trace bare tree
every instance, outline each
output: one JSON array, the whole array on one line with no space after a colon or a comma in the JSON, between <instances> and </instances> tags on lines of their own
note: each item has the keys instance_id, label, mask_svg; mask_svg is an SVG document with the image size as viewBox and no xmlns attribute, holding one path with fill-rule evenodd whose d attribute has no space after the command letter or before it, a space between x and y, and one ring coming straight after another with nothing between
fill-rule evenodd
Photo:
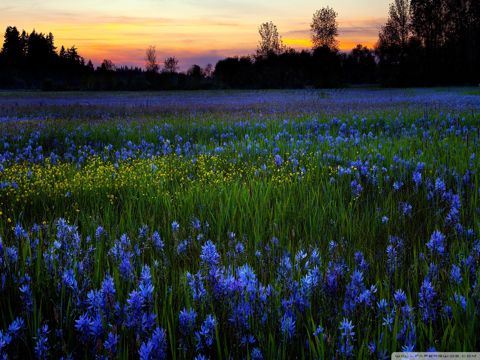
<instances>
[{"instance_id":1,"label":"bare tree","mask_svg":"<svg viewBox=\"0 0 480 360\"><path fill-rule=\"evenodd\" d=\"M155 73L159 71L159 66L157 62L155 46L149 46L146 50L145 60L146 64L146 68L147 72L150 72Z\"/></svg>"},{"instance_id":2,"label":"bare tree","mask_svg":"<svg viewBox=\"0 0 480 360\"><path fill-rule=\"evenodd\" d=\"M257 49L257 56L264 57L273 54L279 54L283 52L284 48L281 38L278 33L277 27L271 21L269 22L262 23L259 27L258 31L261 39L260 40Z\"/></svg>"},{"instance_id":3,"label":"bare tree","mask_svg":"<svg viewBox=\"0 0 480 360\"><path fill-rule=\"evenodd\" d=\"M174 73L178 71L178 59L177 59L174 57L169 57L165 59L164 64L164 72L170 73Z\"/></svg>"},{"instance_id":4,"label":"bare tree","mask_svg":"<svg viewBox=\"0 0 480 360\"><path fill-rule=\"evenodd\" d=\"M338 44L336 38L338 35L338 24L336 18L338 14L331 8L327 6L319 10L314 13L311 25L311 30L313 46L315 48L323 47L327 47L331 49L336 49Z\"/></svg>"}]
</instances>

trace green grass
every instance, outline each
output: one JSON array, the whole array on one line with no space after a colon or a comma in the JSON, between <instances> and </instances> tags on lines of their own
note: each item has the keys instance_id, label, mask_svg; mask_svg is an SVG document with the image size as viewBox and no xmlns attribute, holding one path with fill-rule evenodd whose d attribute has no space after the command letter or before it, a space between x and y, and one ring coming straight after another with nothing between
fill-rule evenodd
<instances>
[{"instance_id":1,"label":"green grass","mask_svg":"<svg viewBox=\"0 0 480 360\"><path fill-rule=\"evenodd\" d=\"M36 331L43 321L64 331L63 343L51 336L52 354L58 356L70 353L86 357L93 355L79 343L74 326L84 308L75 304L75 298L63 284L60 271L49 274L43 254L51 247L56 232L55 222L60 216L79 228L82 252L88 250L87 235L93 236L100 224L109 235L95 242L89 257L93 263L84 273L76 271L77 281L88 281L84 291L100 288L106 272L115 278L118 301L123 305L137 285L142 264L151 266L155 290L153 310L157 316L157 324L167 331L169 357L190 358L196 353L193 335L185 341L179 331L178 314L184 308L194 307L199 315L197 329L207 314L215 314L217 325L214 345L204 352L214 358L250 356L251 347L241 347L238 335L229 323L229 310L214 297L203 303L194 301L186 281L186 272L205 271L199 259L202 242L195 239L199 232L189 225L195 216L210 225L201 232L214 242L221 256L221 263L237 274L241 265L250 264L261 284L271 284L276 295L268 299L269 317L266 324L261 324L258 313L250 321L250 330L265 358L311 358L338 357L339 325L347 285L356 266L355 252L362 251L369 268L364 271L365 286L377 285L376 300L384 298L393 306L393 291L403 289L415 310L416 349L420 351L432 346L441 351L478 351L478 313L479 289L466 269L462 268L463 282L457 286L450 283L450 265L459 263L472 253L473 241L457 235L444 221L450 205L442 199L428 200L430 189L425 184L441 177L450 190L461 197L460 223L479 235L479 176L473 171L470 185L463 185L461 178L466 171L480 169L479 157L471 158L478 148L478 132L461 133L462 127L478 128L478 121L472 112L457 114L460 120L451 122L460 133L447 133L446 116L434 113L421 120L422 109L399 117L398 112L380 111L361 121L346 114L339 119L366 135L357 140L339 141L340 124L329 127L330 141L312 137L309 145L294 142L311 132L311 116L301 114L285 125L281 115L275 114L261 127L253 126L255 118L246 126L236 126L226 112L223 116L203 115L199 118L171 115L158 121L153 113L138 121L119 117L114 121L57 119L4 126L4 140L23 148L37 130L36 146L41 144L45 153L66 151L69 137L78 145L111 144L114 150L106 153L106 158L87 156L81 165L62 161L55 165L34 165L30 162L7 163L0 175L0 181L15 181L19 188L0 189L0 236L5 246L18 246L19 262L6 270L9 276L0 300L0 329L5 329L18 314L26 318L25 341L18 346L32 356ZM284 339L279 328L283 297L293 293L277 276L283 253L291 254L293 265L297 251L304 250L310 255L315 248L321 255L320 271L324 280L331 261L343 261L349 270L341 280L337 295L333 296L322 288L314 292L307 308L295 308L296 335L290 342ZM372 340L388 354L400 350L405 341L397 339L403 322L399 308L391 331L384 325L373 308L360 307L350 316L355 326L354 355L358 358L370 358L368 346ZM115 161L115 152L130 142L159 142L155 127L162 127L161 135L173 142L176 135L204 149L205 157L166 155L140 160ZM431 262L436 262L440 268L435 284L439 299L452 307L452 318L440 316L433 325L422 321L418 308L418 294ZM108 251L124 232L141 248L141 255L134 258L135 282L123 281L118 266ZM400 267L391 277L386 272L387 257L386 250L391 234L404 239L405 248ZM33 313L29 316L22 309L15 273L30 275L34 300ZM12 228L18 223L30 228L34 223L49 225L39 236L39 246L34 250L29 242L15 239ZM447 235L448 256L444 259L431 258L425 245L436 229ZM137 354L141 342L131 329L116 329L122 337L119 346L120 357L127 358ZM162 253L155 252L150 243L138 238L138 229L147 224L151 232L158 229L166 246ZM369 162L368 171L378 166L376 183L348 164L359 159ZM422 186L416 189L411 173L418 162L425 163ZM456 292L468 297L465 311L452 300ZM361 182L363 189L359 197L353 196L351 183L355 178ZM399 207L402 202L412 203L412 214L404 217ZM275 146L286 162L277 167L272 153ZM185 253L178 254L178 244L191 237L191 243ZM306 270L293 268L291 278L300 282ZM244 245L246 252L237 256L231 255L238 241ZM312 336L318 324L325 328L325 338ZM352 174L339 175L339 166L352 169ZM268 252L272 237L278 238L279 245ZM173 232L171 226L173 220L180 222L180 231ZM397 192L393 190L395 179L405 183ZM297 167L286 159L296 151ZM258 150L246 150L253 138ZM339 247L332 253L329 246L334 240ZM217 146L224 146L224 152L214 155ZM319 124L330 123L331 118L320 118ZM236 241L229 240L229 231L236 234ZM230 134L225 141L220 135L225 132ZM423 131L410 132L414 125ZM383 215L390 219L382 224Z\"/></svg>"}]
</instances>

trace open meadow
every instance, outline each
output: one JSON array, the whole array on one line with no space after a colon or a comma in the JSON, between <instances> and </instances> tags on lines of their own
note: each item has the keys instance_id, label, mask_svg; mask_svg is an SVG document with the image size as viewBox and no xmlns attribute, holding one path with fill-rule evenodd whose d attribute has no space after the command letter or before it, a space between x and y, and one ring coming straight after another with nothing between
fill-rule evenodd
<instances>
[{"instance_id":1,"label":"open meadow","mask_svg":"<svg viewBox=\"0 0 480 360\"><path fill-rule=\"evenodd\" d=\"M393 351L480 351L480 92L478 88L431 89L378 89L100 93L0 92L0 358L103 358L180 359L389 358Z\"/></svg>"}]
</instances>

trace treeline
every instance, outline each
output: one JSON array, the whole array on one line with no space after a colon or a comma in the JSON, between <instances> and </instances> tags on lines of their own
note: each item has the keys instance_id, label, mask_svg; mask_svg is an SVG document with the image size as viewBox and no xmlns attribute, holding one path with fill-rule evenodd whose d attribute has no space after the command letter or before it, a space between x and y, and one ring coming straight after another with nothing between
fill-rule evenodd
<instances>
[{"instance_id":1,"label":"treeline","mask_svg":"<svg viewBox=\"0 0 480 360\"><path fill-rule=\"evenodd\" d=\"M215 79L222 84L226 84L234 88L276 88L337 87L349 84L373 84L377 82L378 70L374 52L366 47L359 45L348 54L344 54L335 49L331 49L325 46L319 47L311 51L303 51L299 52L292 49L278 53L271 53L265 56L234 57L221 60L215 66Z\"/></svg>"},{"instance_id":2,"label":"treeline","mask_svg":"<svg viewBox=\"0 0 480 360\"><path fill-rule=\"evenodd\" d=\"M3 45L0 55L0 88L12 88L58 90L139 90L233 88L281 88L336 87L352 84L380 84L386 86L421 86L475 84L480 84L480 0L395 0L390 6L387 23L381 28L378 41L374 49L359 45L347 53L339 51L337 13L329 6L314 12L310 26L312 45L312 50L298 51L285 47L276 26L271 22L261 23L259 29L260 40L255 54L241 57L233 57L220 60L215 67L208 65L204 68L194 64L187 72L178 72L178 60L174 57L169 57L158 63L155 47L149 47L145 54L145 68L135 67L117 67L109 60L105 60L96 68L82 57L75 46L55 48L53 34L19 32L16 27L8 27L5 32Z\"/></svg>"},{"instance_id":3,"label":"treeline","mask_svg":"<svg viewBox=\"0 0 480 360\"><path fill-rule=\"evenodd\" d=\"M388 22L382 27L376 49L376 54L378 58L380 81L386 85L404 86L409 85L437 85L480 84L480 0L396 0L390 5Z\"/></svg>"},{"instance_id":4,"label":"treeline","mask_svg":"<svg viewBox=\"0 0 480 360\"><path fill-rule=\"evenodd\" d=\"M264 23L259 27L260 40L255 57L229 58L219 61L215 69L215 78L233 87L245 88L258 87L332 87L350 84L367 84L376 83L386 86L480 85L480 0L396 0L390 5L387 23L380 30L378 42L373 50L360 45L347 54L340 52L337 45L338 25L336 20L337 14L333 9L326 7L314 13L311 24L312 50L299 52L285 48L275 25L271 22Z\"/></svg>"},{"instance_id":5,"label":"treeline","mask_svg":"<svg viewBox=\"0 0 480 360\"><path fill-rule=\"evenodd\" d=\"M0 88L9 89L77 90L136 90L159 89L196 89L212 87L212 67L201 68L197 65L192 66L187 73L178 73L178 59L171 57L165 59L163 71L146 71L139 67L116 67L112 60L105 59L96 69L90 61L86 61L78 52L75 46L57 49L54 44L54 37L52 33L44 34L33 31L28 35L24 30L20 33L16 27L8 26L5 32L3 45L0 55Z\"/></svg>"}]
</instances>

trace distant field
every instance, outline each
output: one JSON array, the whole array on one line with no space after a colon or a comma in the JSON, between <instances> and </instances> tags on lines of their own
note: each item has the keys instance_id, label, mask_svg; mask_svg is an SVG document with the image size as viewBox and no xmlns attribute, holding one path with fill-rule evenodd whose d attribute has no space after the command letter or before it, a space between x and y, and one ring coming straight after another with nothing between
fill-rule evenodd
<instances>
[{"instance_id":1,"label":"distant field","mask_svg":"<svg viewBox=\"0 0 480 360\"><path fill-rule=\"evenodd\" d=\"M246 358L250 359L315 358L389 358L393 351L480 351L480 179L479 175L480 103L476 88L372 90L368 89L133 93L74 93L0 92L0 354L15 358L105 357L134 358Z\"/></svg>"},{"instance_id":2,"label":"distant field","mask_svg":"<svg viewBox=\"0 0 480 360\"><path fill-rule=\"evenodd\" d=\"M354 112L367 113L377 113L385 110L399 111L400 107L404 111L461 111L478 110L480 106L477 96L478 88L436 88L434 89L356 89L243 91L239 90L217 91L155 92L16 92L0 92L0 107L2 117L32 117L44 115L50 118L103 118L107 116L120 116L133 115L143 118L150 115L168 114L192 116L205 113L210 114L214 113L224 117L226 113L244 116L263 115L270 117L288 115L296 117L307 115L340 115Z\"/></svg>"}]
</instances>

